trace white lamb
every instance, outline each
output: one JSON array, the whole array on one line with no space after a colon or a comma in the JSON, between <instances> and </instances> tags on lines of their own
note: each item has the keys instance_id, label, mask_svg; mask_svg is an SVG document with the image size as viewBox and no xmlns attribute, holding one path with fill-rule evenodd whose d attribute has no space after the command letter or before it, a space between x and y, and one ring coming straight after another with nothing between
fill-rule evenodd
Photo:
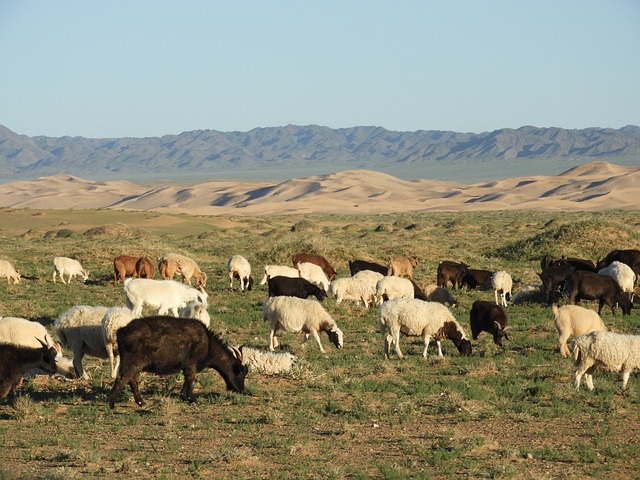
<instances>
[{"instance_id":1,"label":"white lamb","mask_svg":"<svg viewBox=\"0 0 640 480\"><path fill-rule=\"evenodd\" d=\"M14 266L8 261L0 258L0 278L4 277L7 279L7 283L11 284L12 281L16 284L20 282L21 278L20 274L16 270Z\"/></svg>"},{"instance_id":2,"label":"white lamb","mask_svg":"<svg viewBox=\"0 0 640 480\"><path fill-rule=\"evenodd\" d=\"M452 295L449 290L443 287L438 286L435 284L426 285L423 291L428 301L433 302L437 302L443 304L448 303L451 308L457 306L457 301Z\"/></svg>"},{"instance_id":3,"label":"white lamb","mask_svg":"<svg viewBox=\"0 0 640 480\"><path fill-rule=\"evenodd\" d=\"M381 305L383 301L395 298L414 298L414 287L412 282L407 278L396 276L385 276L376 283L376 301L377 305Z\"/></svg>"},{"instance_id":4,"label":"white lamb","mask_svg":"<svg viewBox=\"0 0 640 480\"><path fill-rule=\"evenodd\" d=\"M79 261L77 260L66 257L54 257L53 262L54 269L53 276L53 282L56 283L56 277L58 274L63 284L70 283L72 278L79 275L85 283L88 278L90 273L84 269ZM67 274L69 275L68 281L65 281L64 275Z\"/></svg>"},{"instance_id":5,"label":"white lamb","mask_svg":"<svg viewBox=\"0 0 640 480\"><path fill-rule=\"evenodd\" d=\"M132 321L135 317L129 308L119 307L114 307L107 309L102 319L102 325L103 339L111 367L111 377L116 378L120 362L120 358L118 350L117 338L116 334L119 329L125 326Z\"/></svg>"},{"instance_id":6,"label":"white lamb","mask_svg":"<svg viewBox=\"0 0 640 480\"><path fill-rule=\"evenodd\" d=\"M582 376L584 375L588 389L593 390L593 372L598 369L623 373L623 382L622 389L625 390L631 373L640 367L640 335L625 335L599 330L577 337L574 342L573 355L575 363L575 388L579 389Z\"/></svg>"},{"instance_id":7,"label":"white lamb","mask_svg":"<svg viewBox=\"0 0 640 480\"><path fill-rule=\"evenodd\" d=\"M496 304L506 306L511 297L511 292L513 283L511 276L507 272L503 271L498 271L493 274L491 282L494 290L495 296L495 300Z\"/></svg>"},{"instance_id":8,"label":"white lamb","mask_svg":"<svg viewBox=\"0 0 640 480\"><path fill-rule=\"evenodd\" d=\"M624 292L628 293L630 301L633 301L635 284L636 280L636 275L629 265L618 261L613 261L609 266L598 271L599 275L606 275L612 277Z\"/></svg>"},{"instance_id":9,"label":"white lamb","mask_svg":"<svg viewBox=\"0 0 640 480\"><path fill-rule=\"evenodd\" d=\"M437 302L427 302L417 299L396 298L385 302L379 307L378 320L379 331L385 336L384 345L384 354L388 359L392 343L399 358L403 357L399 344L400 333L412 336L422 336L424 344L423 357L427 357L427 350L432 336L437 340L438 354L442 358L441 339L450 339L456 346L462 355L471 355L471 344L461 326L446 306Z\"/></svg>"},{"instance_id":10,"label":"white lamb","mask_svg":"<svg viewBox=\"0 0 640 480\"><path fill-rule=\"evenodd\" d=\"M298 357L288 352L277 352L265 351L241 345L240 350L243 364L249 366L251 370L266 375L273 375L290 373L294 367L298 364Z\"/></svg>"},{"instance_id":11,"label":"white lamb","mask_svg":"<svg viewBox=\"0 0 640 480\"><path fill-rule=\"evenodd\" d=\"M362 301L366 309L375 302L376 293L375 284L364 278L354 276L352 277L345 277L336 279L331 282L329 289L330 294L335 297L336 303L340 303L344 300L359 302Z\"/></svg>"},{"instance_id":12,"label":"white lamb","mask_svg":"<svg viewBox=\"0 0 640 480\"><path fill-rule=\"evenodd\" d=\"M266 265L264 268L264 275L260 283L260 285L266 284L269 278L277 276L283 276L287 277L296 278L300 277L300 273L298 269L292 267L280 265Z\"/></svg>"},{"instance_id":13,"label":"white lamb","mask_svg":"<svg viewBox=\"0 0 640 480\"><path fill-rule=\"evenodd\" d=\"M229 260L227 264L227 269L230 280L230 290L233 290L233 281L234 277L239 279L241 288L241 291L251 290L253 280L251 276L251 268L250 264L246 258L240 255L234 255Z\"/></svg>"},{"instance_id":14,"label":"white lamb","mask_svg":"<svg viewBox=\"0 0 640 480\"><path fill-rule=\"evenodd\" d=\"M343 333L329 314L318 301L284 296L271 297L264 302L262 315L264 321L268 321L270 325L269 348L272 352L278 345L276 334L278 330L294 333L304 332L303 344L307 341L310 335L314 337L322 353L326 353L321 343L319 335L320 330L326 332L331 342L339 349L343 347Z\"/></svg>"},{"instance_id":15,"label":"white lamb","mask_svg":"<svg viewBox=\"0 0 640 480\"><path fill-rule=\"evenodd\" d=\"M306 262L298 263L296 266L299 272L299 276L316 285L321 288L326 292L329 290L329 281L327 276L320 266L312 263Z\"/></svg>"},{"instance_id":16,"label":"white lamb","mask_svg":"<svg viewBox=\"0 0 640 480\"><path fill-rule=\"evenodd\" d=\"M132 309L135 317L140 317L145 306L151 309L157 310L158 315L165 315L169 313L176 317L178 316L178 309L185 307L189 302L196 301L206 304L208 296L203 289L197 289L173 280L158 280L142 278L135 278L127 277L124 282L124 290L126 297L126 304L128 308Z\"/></svg>"},{"instance_id":17,"label":"white lamb","mask_svg":"<svg viewBox=\"0 0 640 480\"><path fill-rule=\"evenodd\" d=\"M567 305L560 307L553 305L552 309L555 319L555 326L559 336L559 340L560 352L565 358L570 356L570 352L567 346L567 340L571 337L575 337L598 330L607 330L600 316L593 310L574 305Z\"/></svg>"},{"instance_id":18,"label":"white lamb","mask_svg":"<svg viewBox=\"0 0 640 480\"><path fill-rule=\"evenodd\" d=\"M45 326L38 322L16 317L0 317L0 343L7 343L34 348L40 348L42 343L49 347L54 347L58 353L56 357L56 368L58 373L66 377L75 377L75 371L71 360L62 355L62 351L61 347L48 332Z\"/></svg>"},{"instance_id":19,"label":"white lamb","mask_svg":"<svg viewBox=\"0 0 640 480\"><path fill-rule=\"evenodd\" d=\"M207 304L199 301L193 301L188 303L185 307L179 310L179 318L192 318L196 319L200 321L209 329L210 323L210 316L207 310Z\"/></svg>"},{"instance_id":20,"label":"white lamb","mask_svg":"<svg viewBox=\"0 0 640 480\"><path fill-rule=\"evenodd\" d=\"M83 379L89 379L89 374L83 369L82 360L85 354L104 359L108 358L103 332L102 320L109 307L97 306L78 305L71 308L59 315L54 324L54 330L62 345L70 349L73 354L73 363L77 376Z\"/></svg>"}]
</instances>

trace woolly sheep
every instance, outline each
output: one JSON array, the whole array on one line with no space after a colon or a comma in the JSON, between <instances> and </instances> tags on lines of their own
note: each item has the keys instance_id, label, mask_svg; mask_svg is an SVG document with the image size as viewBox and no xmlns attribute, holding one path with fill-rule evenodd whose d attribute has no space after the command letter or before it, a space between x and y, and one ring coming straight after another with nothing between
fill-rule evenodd
<instances>
[{"instance_id":1,"label":"woolly sheep","mask_svg":"<svg viewBox=\"0 0 640 480\"><path fill-rule=\"evenodd\" d=\"M449 290L443 287L438 286L434 284L430 284L425 287L423 291L428 301L441 303L442 304L448 303L451 308L457 306L457 301L452 295Z\"/></svg>"},{"instance_id":2,"label":"woolly sheep","mask_svg":"<svg viewBox=\"0 0 640 480\"><path fill-rule=\"evenodd\" d=\"M82 360L85 354L104 359L108 358L103 331L102 320L109 307L99 306L77 305L60 314L54 323L54 330L62 345L70 349L73 354L73 363L77 376L83 379L88 379L90 375L83 369Z\"/></svg>"},{"instance_id":3,"label":"woolly sheep","mask_svg":"<svg viewBox=\"0 0 640 480\"><path fill-rule=\"evenodd\" d=\"M385 338L384 343L385 358L389 357L391 344L395 344L395 350L399 358L403 357L399 344L400 333L410 336L422 336L424 343L423 357L427 357L427 350L431 337L435 337L438 348L438 355L442 358L441 340L445 338L452 340L462 355L471 355L471 344L461 326L446 306L436 302L427 302L416 299L397 298L385 302L379 307L378 318L378 324L379 330Z\"/></svg>"},{"instance_id":4,"label":"woolly sheep","mask_svg":"<svg viewBox=\"0 0 640 480\"><path fill-rule=\"evenodd\" d=\"M507 306L507 302L511 299L511 292L513 283L511 276L507 272L503 271L499 271L494 273L491 280L492 286L494 290L495 296L495 303L499 305Z\"/></svg>"},{"instance_id":5,"label":"woolly sheep","mask_svg":"<svg viewBox=\"0 0 640 480\"><path fill-rule=\"evenodd\" d=\"M132 321L135 317L130 309L122 307L111 307L105 313L101 321L102 326L103 338L108 358L109 358L111 369L111 378L115 378L119 367L120 361L116 336L117 330L123 327Z\"/></svg>"},{"instance_id":6,"label":"woolly sheep","mask_svg":"<svg viewBox=\"0 0 640 480\"><path fill-rule=\"evenodd\" d=\"M202 289L198 289L172 280L162 280L131 278L127 278L124 282L124 290L126 297L126 306L132 309L134 316L141 317L143 307L158 310L158 315L162 316L170 312L174 317L178 317L178 309L185 307L190 301L199 301L206 304L208 296L206 292Z\"/></svg>"},{"instance_id":7,"label":"woolly sheep","mask_svg":"<svg viewBox=\"0 0 640 480\"><path fill-rule=\"evenodd\" d=\"M630 301L633 301L634 291L636 279L636 275L632 269L627 264L617 261L613 261L610 265L598 271L598 274L612 277L620 286L624 292L628 293Z\"/></svg>"},{"instance_id":8,"label":"woolly sheep","mask_svg":"<svg viewBox=\"0 0 640 480\"><path fill-rule=\"evenodd\" d=\"M200 321L208 328L210 325L210 316L207 310L207 304L203 303L199 301L193 301L188 303L185 307L179 310L179 318L192 318L196 319Z\"/></svg>"},{"instance_id":9,"label":"woolly sheep","mask_svg":"<svg viewBox=\"0 0 640 480\"><path fill-rule=\"evenodd\" d=\"M329 290L329 281L327 276L320 266L313 263L307 262L299 263L296 266L299 272L299 276L320 287L324 289L325 292Z\"/></svg>"},{"instance_id":10,"label":"woolly sheep","mask_svg":"<svg viewBox=\"0 0 640 480\"><path fill-rule=\"evenodd\" d=\"M376 301L379 306L383 301L395 298L414 298L414 286L411 280L407 278L395 276L385 276L376 283Z\"/></svg>"},{"instance_id":11,"label":"woolly sheep","mask_svg":"<svg viewBox=\"0 0 640 480\"><path fill-rule=\"evenodd\" d=\"M159 259L158 264L158 270L163 280L172 279L176 273L182 275L183 282L186 282L190 287L192 277L195 281L195 285L203 287L206 286L207 276L199 267L195 261L189 257L175 253L168 253Z\"/></svg>"},{"instance_id":12,"label":"woolly sheep","mask_svg":"<svg viewBox=\"0 0 640 480\"><path fill-rule=\"evenodd\" d=\"M58 274L63 284L70 283L72 278L79 275L85 283L89 276L89 272L84 269L79 261L77 260L66 257L55 257L53 260L54 269L53 276L53 282L56 283L56 277ZM64 275L66 274L70 275L68 281L65 281Z\"/></svg>"},{"instance_id":13,"label":"woolly sheep","mask_svg":"<svg viewBox=\"0 0 640 480\"><path fill-rule=\"evenodd\" d=\"M287 373L291 372L298 362L298 357L288 352L277 352L265 351L245 346L239 348L242 358L242 363L248 366L253 371L266 375L274 375Z\"/></svg>"},{"instance_id":14,"label":"woolly sheep","mask_svg":"<svg viewBox=\"0 0 640 480\"><path fill-rule=\"evenodd\" d=\"M592 310L575 305L567 305L560 307L553 305L552 309L555 319L555 326L559 336L559 342L560 352L565 358L570 356L570 352L567 346L567 340L571 337L576 337L597 330L607 330L602 320L598 313Z\"/></svg>"},{"instance_id":15,"label":"woolly sheep","mask_svg":"<svg viewBox=\"0 0 640 480\"><path fill-rule=\"evenodd\" d=\"M623 382L622 389L625 391L631 372L640 368L640 336L618 334L606 331L599 330L577 337L574 342L573 353L575 372L575 388L579 389L582 376L584 375L588 389L593 390L593 372L598 369L623 373Z\"/></svg>"},{"instance_id":16,"label":"woolly sheep","mask_svg":"<svg viewBox=\"0 0 640 480\"><path fill-rule=\"evenodd\" d=\"M4 277L7 279L7 283L11 284L12 281L16 284L20 282L21 278L20 274L16 270L14 266L8 261L0 258L0 278Z\"/></svg>"},{"instance_id":17,"label":"woolly sheep","mask_svg":"<svg viewBox=\"0 0 640 480\"><path fill-rule=\"evenodd\" d=\"M252 289L253 279L251 276L251 268L250 264L246 258L240 255L234 255L228 260L227 267L228 273L230 280L230 290L233 290L233 277L238 278L240 282L241 291L250 290Z\"/></svg>"},{"instance_id":18,"label":"woolly sheep","mask_svg":"<svg viewBox=\"0 0 640 480\"><path fill-rule=\"evenodd\" d=\"M264 275L259 285L263 285L267 284L268 278L278 276L284 276L294 278L300 277L300 273L298 269L292 267L280 265L266 265L264 268Z\"/></svg>"},{"instance_id":19,"label":"woolly sheep","mask_svg":"<svg viewBox=\"0 0 640 480\"><path fill-rule=\"evenodd\" d=\"M361 300L366 308L375 301L375 284L372 284L361 277L353 277L336 278L331 283L329 289L330 294L335 297L337 303L341 303L343 300L354 301L359 304Z\"/></svg>"},{"instance_id":20,"label":"woolly sheep","mask_svg":"<svg viewBox=\"0 0 640 480\"><path fill-rule=\"evenodd\" d=\"M515 304L521 304L531 302L533 301L538 302L544 302L545 296L544 288L542 284L531 284L523 287L513 296L512 303Z\"/></svg>"},{"instance_id":21,"label":"woolly sheep","mask_svg":"<svg viewBox=\"0 0 640 480\"><path fill-rule=\"evenodd\" d=\"M321 343L319 335L320 330L326 332L331 342L339 349L343 347L343 333L338 327L336 323L318 301L293 297L280 296L271 297L264 302L262 316L264 321L268 321L270 325L269 348L272 352L278 345L276 334L278 330L294 333L304 332L303 345L308 339L312 334L322 353L326 353Z\"/></svg>"}]
</instances>

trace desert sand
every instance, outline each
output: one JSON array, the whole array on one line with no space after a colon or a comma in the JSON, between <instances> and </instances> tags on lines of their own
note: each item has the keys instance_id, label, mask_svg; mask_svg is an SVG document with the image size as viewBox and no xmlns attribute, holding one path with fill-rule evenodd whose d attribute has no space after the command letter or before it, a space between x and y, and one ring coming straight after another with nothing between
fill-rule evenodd
<instances>
[{"instance_id":1,"label":"desert sand","mask_svg":"<svg viewBox=\"0 0 640 480\"><path fill-rule=\"evenodd\" d=\"M154 186L121 181L97 182L63 174L23 181L0 184L0 207L39 209L95 209L102 208L202 215L266 215L314 213L349 214L367 214L403 212L507 210L577 211L617 209L636 210L640 202L640 166L625 167L603 162L595 162L571 169L557 176L530 176L473 184L433 181L425 179L408 181L375 171L351 170L325 175L293 179L278 183L254 181L211 181L193 185L178 185Z\"/></svg>"}]
</instances>

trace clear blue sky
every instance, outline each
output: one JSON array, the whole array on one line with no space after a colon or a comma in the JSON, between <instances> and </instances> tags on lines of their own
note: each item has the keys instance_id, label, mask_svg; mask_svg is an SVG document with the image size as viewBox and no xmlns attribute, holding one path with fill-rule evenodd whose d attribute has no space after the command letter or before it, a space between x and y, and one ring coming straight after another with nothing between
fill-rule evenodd
<instances>
[{"instance_id":1,"label":"clear blue sky","mask_svg":"<svg viewBox=\"0 0 640 480\"><path fill-rule=\"evenodd\" d=\"M0 123L19 134L56 136L115 137L159 136L193 130L246 131L256 127L315 124L336 128L375 124L394 131L447 130L476 133L526 125L569 128L604 127L619 128L628 124L640 124L640 1L636 0L446 0L204 1L62 1L0 0Z\"/></svg>"}]
</instances>

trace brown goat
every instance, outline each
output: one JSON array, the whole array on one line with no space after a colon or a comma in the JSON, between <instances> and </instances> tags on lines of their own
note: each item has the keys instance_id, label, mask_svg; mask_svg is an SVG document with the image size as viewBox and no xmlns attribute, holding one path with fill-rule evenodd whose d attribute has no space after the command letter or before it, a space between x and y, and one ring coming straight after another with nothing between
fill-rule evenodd
<instances>
[{"instance_id":1,"label":"brown goat","mask_svg":"<svg viewBox=\"0 0 640 480\"><path fill-rule=\"evenodd\" d=\"M115 286L118 282L118 278L121 282L128 276L137 277L136 268L136 264L140 257L135 257L127 255L121 255L116 257L113 262L114 272L114 278L113 283Z\"/></svg>"},{"instance_id":2,"label":"brown goat","mask_svg":"<svg viewBox=\"0 0 640 480\"><path fill-rule=\"evenodd\" d=\"M39 368L49 373L56 373L56 364L55 360L57 353L54 347L50 347L40 341L43 347L39 348L24 347L11 344L0 344L0 399L4 399L8 395L15 396L15 390L25 373L32 368Z\"/></svg>"},{"instance_id":3,"label":"brown goat","mask_svg":"<svg viewBox=\"0 0 640 480\"><path fill-rule=\"evenodd\" d=\"M151 260L147 257L142 257L138 259L135 266L136 274L137 278L146 278L153 279L155 272L155 268Z\"/></svg>"}]
</instances>

